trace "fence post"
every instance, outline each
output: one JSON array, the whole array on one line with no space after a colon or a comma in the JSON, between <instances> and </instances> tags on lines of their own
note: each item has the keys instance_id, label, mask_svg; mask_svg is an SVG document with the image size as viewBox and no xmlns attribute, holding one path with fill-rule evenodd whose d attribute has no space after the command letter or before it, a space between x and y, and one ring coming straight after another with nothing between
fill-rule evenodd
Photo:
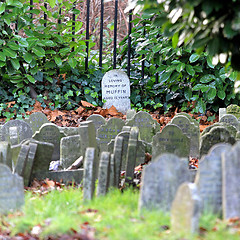
<instances>
[{"instance_id":1,"label":"fence post","mask_svg":"<svg viewBox=\"0 0 240 240\"><path fill-rule=\"evenodd\" d=\"M127 70L127 74L130 79L130 71L131 55L131 39L132 23L132 10L130 10L129 13L129 22L128 37L128 59Z\"/></svg>"},{"instance_id":2,"label":"fence post","mask_svg":"<svg viewBox=\"0 0 240 240\"><path fill-rule=\"evenodd\" d=\"M99 46L100 44L99 49L99 67L102 68L102 62L103 46L103 26L104 10L104 0L101 0L101 10L100 25L100 41Z\"/></svg>"},{"instance_id":3,"label":"fence post","mask_svg":"<svg viewBox=\"0 0 240 240\"><path fill-rule=\"evenodd\" d=\"M76 8L76 2L74 2L73 5L73 10L72 21L73 19L72 26L72 36L73 34L72 39L73 43L75 40L75 36L74 38L75 34L75 29L76 15L74 12L74 11ZM72 53L74 50L74 46L72 49Z\"/></svg>"},{"instance_id":4,"label":"fence post","mask_svg":"<svg viewBox=\"0 0 240 240\"><path fill-rule=\"evenodd\" d=\"M113 69L116 69L116 56L117 52L116 54L117 42L117 23L118 7L118 0L115 0L115 9L114 24L114 42L113 57Z\"/></svg>"},{"instance_id":5,"label":"fence post","mask_svg":"<svg viewBox=\"0 0 240 240\"><path fill-rule=\"evenodd\" d=\"M44 20L47 20L47 15L44 11ZM48 4L44 2L44 6L47 11L47 7L49 7L46 5ZM48 26L47 25L47 22L44 22L44 27Z\"/></svg>"},{"instance_id":6,"label":"fence post","mask_svg":"<svg viewBox=\"0 0 240 240\"><path fill-rule=\"evenodd\" d=\"M87 0L87 8L86 23L86 52L87 54L85 60L85 71L89 70L88 69L88 64L89 48L89 26L90 10L90 0Z\"/></svg>"}]
</instances>

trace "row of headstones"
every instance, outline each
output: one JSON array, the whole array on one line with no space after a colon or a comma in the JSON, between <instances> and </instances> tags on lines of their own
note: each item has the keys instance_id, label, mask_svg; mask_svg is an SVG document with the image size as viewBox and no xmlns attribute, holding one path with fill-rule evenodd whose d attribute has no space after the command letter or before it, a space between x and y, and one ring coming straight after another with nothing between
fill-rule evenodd
<instances>
[{"instance_id":1,"label":"row of headstones","mask_svg":"<svg viewBox=\"0 0 240 240\"><path fill-rule=\"evenodd\" d=\"M221 215L225 220L234 217L240 217L240 185L238 184L240 180L240 161L239 157L240 151L240 143L238 142L233 146L224 143L218 144L211 148L207 155L203 156L199 164L199 168L194 183L191 182L191 176L185 160L179 158L175 155L169 154L163 154L154 159L152 163L145 167L143 171L142 182L142 186L140 192L139 206L141 210L145 209L149 210L160 209L163 211L171 211L171 217L172 227L174 231L191 233L195 232L199 229L198 222L199 216L205 212Z\"/></svg>"}]
</instances>

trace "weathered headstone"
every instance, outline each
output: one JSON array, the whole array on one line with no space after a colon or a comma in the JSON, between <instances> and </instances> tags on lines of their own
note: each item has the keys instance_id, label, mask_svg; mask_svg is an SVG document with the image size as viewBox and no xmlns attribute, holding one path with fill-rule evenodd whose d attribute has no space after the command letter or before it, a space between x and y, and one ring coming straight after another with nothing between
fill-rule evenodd
<instances>
[{"instance_id":1,"label":"weathered headstone","mask_svg":"<svg viewBox=\"0 0 240 240\"><path fill-rule=\"evenodd\" d=\"M19 140L19 136L18 129L15 125L14 127L10 127L9 130L9 136L10 144L12 145L16 145L20 143Z\"/></svg>"},{"instance_id":2,"label":"weathered headstone","mask_svg":"<svg viewBox=\"0 0 240 240\"><path fill-rule=\"evenodd\" d=\"M234 218L235 217L240 217L240 183L239 185L240 179L240 142L238 142L232 147L231 151L226 151L223 155L222 164L223 172L222 170L223 182L223 215L224 219Z\"/></svg>"},{"instance_id":3,"label":"weathered headstone","mask_svg":"<svg viewBox=\"0 0 240 240\"><path fill-rule=\"evenodd\" d=\"M60 142L60 165L64 168L66 168L70 166L74 161L80 157L82 152L81 147L81 143L82 139L81 139L80 135L72 135L74 136L63 137Z\"/></svg>"},{"instance_id":4,"label":"weathered headstone","mask_svg":"<svg viewBox=\"0 0 240 240\"><path fill-rule=\"evenodd\" d=\"M110 170L109 183L109 187L115 187L116 185L116 170L115 161L114 154L111 154L110 159Z\"/></svg>"},{"instance_id":5,"label":"weathered headstone","mask_svg":"<svg viewBox=\"0 0 240 240\"><path fill-rule=\"evenodd\" d=\"M63 131L66 136L70 136L79 135L79 128L77 127L58 127L62 133Z\"/></svg>"},{"instance_id":6,"label":"weathered headstone","mask_svg":"<svg viewBox=\"0 0 240 240\"><path fill-rule=\"evenodd\" d=\"M95 153L95 149L93 148L87 148L86 150L84 163L84 167L83 184L83 199L86 200L91 200L93 197L95 188L95 184L94 167Z\"/></svg>"},{"instance_id":7,"label":"weathered headstone","mask_svg":"<svg viewBox=\"0 0 240 240\"><path fill-rule=\"evenodd\" d=\"M210 131L201 137L200 142L200 156L202 156L208 153L209 149L214 145L218 143L228 143L232 145L236 142L235 139L229 132L226 128L222 127L213 127Z\"/></svg>"},{"instance_id":8,"label":"weathered headstone","mask_svg":"<svg viewBox=\"0 0 240 240\"><path fill-rule=\"evenodd\" d=\"M110 118L107 123L99 128L97 132L97 138L101 139L100 140L99 142L100 146L100 152L109 150L107 144L112 140L110 139L115 139L115 137L121 132L123 125L124 127L124 122L122 119L116 118Z\"/></svg>"},{"instance_id":9,"label":"weathered headstone","mask_svg":"<svg viewBox=\"0 0 240 240\"><path fill-rule=\"evenodd\" d=\"M229 124L233 126L238 130L240 130L239 127L239 122L238 120L234 115L230 114L225 114L224 117L223 115L219 121L220 122L224 122Z\"/></svg>"},{"instance_id":10,"label":"weathered headstone","mask_svg":"<svg viewBox=\"0 0 240 240\"><path fill-rule=\"evenodd\" d=\"M233 114L238 120L240 117L240 107L239 106L235 104L232 104L228 106L226 110L226 113L229 114Z\"/></svg>"},{"instance_id":11,"label":"weathered headstone","mask_svg":"<svg viewBox=\"0 0 240 240\"><path fill-rule=\"evenodd\" d=\"M125 182L130 183L132 183L134 178L134 172L136 160L137 150L137 144L138 140L139 130L137 127L132 127L129 138L128 146L126 160L126 169L125 178Z\"/></svg>"},{"instance_id":12,"label":"weathered headstone","mask_svg":"<svg viewBox=\"0 0 240 240\"><path fill-rule=\"evenodd\" d=\"M11 147L9 142L4 141L0 141L0 163L7 165L12 171L12 152Z\"/></svg>"},{"instance_id":13,"label":"weathered headstone","mask_svg":"<svg viewBox=\"0 0 240 240\"><path fill-rule=\"evenodd\" d=\"M29 139L32 137L33 133L32 129L29 124L22 120L10 120L2 126L0 134L1 135L1 139L2 141L6 141L10 142L10 136L9 131L10 127L17 127L18 131L19 143L25 139Z\"/></svg>"},{"instance_id":14,"label":"weathered headstone","mask_svg":"<svg viewBox=\"0 0 240 240\"><path fill-rule=\"evenodd\" d=\"M130 120L126 122L126 125L129 126L134 126L139 128L139 134L140 140L143 140L151 144L153 136L158 132L160 131L160 126L158 122L152 118L150 114L146 112L141 111L137 113L136 114L131 120Z\"/></svg>"},{"instance_id":15,"label":"weathered headstone","mask_svg":"<svg viewBox=\"0 0 240 240\"><path fill-rule=\"evenodd\" d=\"M134 109L129 109L126 113L126 119L127 121L132 119L135 115L136 114L136 110Z\"/></svg>"},{"instance_id":16,"label":"weathered headstone","mask_svg":"<svg viewBox=\"0 0 240 240\"><path fill-rule=\"evenodd\" d=\"M197 126L192 122L186 116L182 115L177 115L179 116L175 116L171 121L170 124L174 124L181 128L181 129L185 135L187 135L190 139L190 156L195 158L199 158L199 151L200 135L199 126Z\"/></svg>"},{"instance_id":17,"label":"weathered headstone","mask_svg":"<svg viewBox=\"0 0 240 240\"><path fill-rule=\"evenodd\" d=\"M110 169L110 153L108 152L102 152L100 158L99 169L98 178L97 195L97 196L101 196L106 194L108 190L109 185Z\"/></svg>"},{"instance_id":18,"label":"weathered headstone","mask_svg":"<svg viewBox=\"0 0 240 240\"><path fill-rule=\"evenodd\" d=\"M165 153L172 153L182 158L188 158L190 154L190 140L182 131L178 126L171 124L166 126L165 126L162 131L158 133L153 137L152 154L153 159L157 157L159 155Z\"/></svg>"},{"instance_id":19,"label":"weathered headstone","mask_svg":"<svg viewBox=\"0 0 240 240\"><path fill-rule=\"evenodd\" d=\"M27 162L28 152L29 154L29 148L31 148L27 145L22 145L20 151L15 169L14 168L14 173L17 173L19 176L24 177L24 173Z\"/></svg>"},{"instance_id":20,"label":"weathered headstone","mask_svg":"<svg viewBox=\"0 0 240 240\"><path fill-rule=\"evenodd\" d=\"M193 183L183 183L178 189L176 195L172 204L171 213L171 226L172 232L180 234L190 234L197 233L199 228L200 206L201 199L200 199L196 185Z\"/></svg>"},{"instance_id":21,"label":"weathered headstone","mask_svg":"<svg viewBox=\"0 0 240 240\"><path fill-rule=\"evenodd\" d=\"M28 119L28 122L31 127L33 131L33 133L34 133L39 130L42 125L46 123L50 123L49 122L46 116L46 115L41 112L35 112L31 114Z\"/></svg>"},{"instance_id":22,"label":"weathered headstone","mask_svg":"<svg viewBox=\"0 0 240 240\"><path fill-rule=\"evenodd\" d=\"M15 210L19 210L24 203L24 190L23 181L22 177L21 177L16 174L12 174L10 168L4 164L0 164L0 212L2 215Z\"/></svg>"},{"instance_id":23,"label":"weathered headstone","mask_svg":"<svg viewBox=\"0 0 240 240\"><path fill-rule=\"evenodd\" d=\"M114 155L115 169L116 172L115 173L116 178L115 182L117 187L118 187L120 178L120 174L122 162L122 158L123 142L123 137L119 136L117 136L115 140L113 154Z\"/></svg>"},{"instance_id":24,"label":"weathered headstone","mask_svg":"<svg viewBox=\"0 0 240 240\"><path fill-rule=\"evenodd\" d=\"M105 102L103 107L106 108L111 108L112 104L120 113L121 111L124 115L127 111L127 110L131 108L130 103L130 82L128 77L126 73L120 70L111 70L105 74L102 80L102 99L106 101Z\"/></svg>"},{"instance_id":25,"label":"weathered headstone","mask_svg":"<svg viewBox=\"0 0 240 240\"><path fill-rule=\"evenodd\" d=\"M225 152L230 151L232 145L223 143L220 143L213 146L209 151L207 155L203 156L199 164L199 167L196 179L196 183L198 187L200 196L202 200L202 208L201 206L203 212L208 212L216 214L222 214L222 154Z\"/></svg>"},{"instance_id":26,"label":"weathered headstone","mask_svg":"<svg viewBox=\"0 0 240 240\"><path fill-rule=\"evenodd\" d=\"M44 123L40 128L38 132L37 130L33 136L33 139L38 140L36 141L51 143L54 145L54 150L52 156L52 161L56 161L60 159L60 144L61 138L66 137L66 135L62 132L59 129L55 124L49 123Z\"/></svg>"},{"instance_id":27,"label":"weathered headstone","mask_svg":"<svg viewBox=\"0 0 240 240\"><path fill-rule=\"evenodd\" d=\"M181 113L178 113L174 116L178 117L176 116L183 116L187 117L190 121L191 122L197 127L199 128L199 124L197 120L191 117L188 113L183 112L179 112Z\"/></svg>"},{"instance_id":28,"label":"weathered headstone","mask_svg":"<svg viewBox=\"0 0 240 240\"><path fill-rule=\"evenodd\" d=\"M175 195L178 188L182 183L190 181L190 176L188 166L188 161L180 158L175 155L171 154L164 154L157 157L153 162L146 166L143 170L142 182L142 186L140 190L140 194L139 205L140 209L146 208L147 209L160 209L164 211L169 211L173 200Z\"/></svg>"},{"instance_id":29,"label":"weathered headstone","mask_svg":"<svg viewBox=\"0 0 240 240\"><path fill-rule=\"evenodd\" d=\"M102 115L96 114L94 114L90 116L85 120L90 121L92 121L95 127L96 131L97 133L97 131L101 126L106 124L107 121L106 120Z\"/></svg>"}]
</instances>

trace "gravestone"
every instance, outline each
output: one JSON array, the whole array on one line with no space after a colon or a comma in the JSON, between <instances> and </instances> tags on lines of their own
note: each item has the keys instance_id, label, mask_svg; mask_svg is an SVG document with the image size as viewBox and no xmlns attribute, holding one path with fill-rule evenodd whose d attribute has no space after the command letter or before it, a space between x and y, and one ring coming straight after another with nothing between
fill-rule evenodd
<instances>
[{"instance_id":1,"label":"gravestone","mask_svg":"<svg viewBox=\"0 0 240 240\"><path fill-rule=\"evenodd\" d=\"M132 119L135 115L136 114L136 110L134 109L129 109L126 113L126 119L127 121Z\"/></svg>"},{"instance_id":2,"label":"gravestone","mask_svg":"<svg viewBox=\"0 0 240 240\"><path fill-rule=\"evenodd\" d=\"M227 115L227 109L225 108L219 108L219 119L221 119L226 113Z\"/></svg>"},{"instance_id":3,"label":"gravestone","mask_svg":"<svg viewBox=\"0 0 240 240\"><path fill-rule=\"evenodd\" d=\"M7 165L12 171L12 152L11 147L9 142L4 141L0 141L0 163Z\"/></svg>"},{"instance_id":4,"label":"gravestone","mask_svg":"<svg viewBox=\"0 0 240 240\"><path fill-rule=\"evenodd\" d=\"M132 127L129 138L128 146L126 160L126 169L125 178L125 182L130 183L132 183L134 178L134 171L136 163L137 147L138 137L139 133L139 129L136 127Z\"/></svg>"},{"instance_id":5,"label":"gravestone","mask_svg":"<svg viewBox=\"0 0 240 240\"><path fill-rule=\"evenodd\" d=\"M113 105L118 111L119 112L123 112L121 113L126 114L127 110L131 108L130 103L130 82L128 77L126 73L120 70L111 70L105 74L102 80L102 99L105 100L103 107L109 109Z\"/></svg>"},{"instance_id":6,"label":"gravestone","mask_svg":"<svg viewBox=\"0 0 240 240\"><path fill-rule=\"evenodd\" d=\"M129 126L133 127L134 126L139 128L139 136L140 140L143 140L151 144L153 136L160 131L160 126L158 122L152 118L150 114L146 112L141 111L137 113L136 113L134 117L130 120L126 122L126 125Z\"/></svg>"},{"instance_id":7,"label":"gravestone","mask_svg":"<svg viewBox=\"0 0 240 240\"><path fill-rule=\"evenodd\" d=\"M195 158L199 158L199 151L200 135L199 126L197 126L192 122L186 116L182 115L178 115L173 118L170 123L171 124L178 125L176 126L180 127L184 134L189 137L190 141L190 156Z\"/></svg>"},{"instance_id":8,"label":"gravestone","mask_svg":"<svg viewBox=\"0 0 240 240\"><path fill-rule=\"evenodd\" d=\"M220 143L213 146L209 151L207 155L203 156L200 162L196 179L196 183L198 187L200 196L202 200L202 207L201 205L202 212L209 212L215 214L222 214L222 154L225 152L230 151L232 145L223 143Z\"/></svg>"},{"instance_id":9,"label":"gravestone","mask_svg":"<svg viewBox=\"0 0 240 240\"><path fill-rule=\"evenodd\" d=\"M60 159L60 144L61 138L66 137L66 135L62 132L59 129L55 124L49 123L44 123L40 128L38 132L37 130L33 136L33 140L34 139L41 142L52 143L54 146L54 150L52 156L52 161L56 161Z\"/></svg>"},{"instance_id":10,"label":"gravestone","mask_svg":"<svg viewBox=\"0 0 240 240\"><path fill-rule=\"evenodd\" d=\"M184 158L188 158L190 153L190 140L182 131L178 126L171 124L166 126L165 126L162 131L162 132L157 133L153 138L152 151L152 158L154 159L159 155L165 153L171 153L176 155L179 157Z\"/></svg>"},{"instance_id":11,"label":"gravestone","mask_svg":"<svg viewBox=\"0 0 240 240\"><path fill-rule=\"evenodd\" d=\"M29 124L25 122L22 120L10 120L2 126L0 134L1 135L1 139L2 141L6 141L10 142L10 135L9 131L10 127L17 127L18 131L19 143L25 139L29 139L32 138L33 133L32 129Z\"/></svg>"},{"instance_id":12,"label":"gravestone","mask_svg":"<svg viewBox=\"0 0 240 240\"><path fill-rule=\"evenodd\" d=\"M0 164L0 213L2 214L6 214L13 211L18 210L19 210L24 203L24 190L23 181L22 177L21 177L16 174L12 174L10 168L4 164Z\"/></svg>"},{"instance_id":13,"label":"gravestone","mask_svg":"<svg viewBox=\"0 0 240 240\"><path fill-rule=\"evenodd\" d=\"M77 127L58 127L62 133L63 131L66 136L70 136L79 135L79 128Z\"/></svg>"},{"instance_id":14,"label":"gravestone","mask_svg":"<svg viewBox=\"0 0 240 240\"><path fill-rule=\"evenodd\" d=\"M192 118L189 114L184 112L179 112L181 113L178 113L174 116L178 117L176 116L183 116L187 117L190 121L191 122L197 127L199 128L199 124L197 120Z\"/></svg>"},{"instance_id":15,"label":"gravestone","mask_svg":"<svg viewBox=\"0 0 240 240\"><path fill-rule=\"evenodd\" d=\"M228 106L226 110L227 115L228 114L232 114L233 115L238 119L240 118L240 107L239 106L235 104L232 104Z\"/></svg>"},{"instance_id":16,"label":"gravestone","mask_svg":"<svg viewBox=\"0 0 240 240\"><path fill-rule=\"evenodd\" d=\"M110 157L110 169L109 184L109 188L112 187L116 187L117 183L116 185L116 170L115 161L114 154L111 154Z\"/></svg>"},{"instance_id":17,"label":"gravestone","mask_svg":"<svg viewBox=\"0 0 240 240\"><path fill-rule=\"evenodd\" d=\"M63 137L60 142L60 164L63 168L67 168L73 163L80 157L82 152L81 147L81 143L82 139L81 139L80 135L72 135L74 136Z\"/></svg>"},{"instance_id":18,"label":"gravestone","mask_svg":"<svg viewBox=\"0 0 240 240\"><path fill-rule=\"evenodd\" d=\"M233 115L231 114L225 114L224 117L223 115L219 121L220 123L223 122L224 122L233 126L238 130L239 130L239 122L237 118Z\"/></svg>"},{"instance_id":19,"label":"gravestone","mask_svg":"<svg viewBox=\"0 0 240 240\"><path fill-rule=\"evenodd\" d=\"M97 133L97 138L99 138L100 151L106 151L108 150L108 146L107 144L112 140L110 139L115 139L115 138L121 131L124 125L124 121L122 119L116 118L110 118L105 125L101 126L98 130Z\"/></svg>"},{"instance_id":20,"label":"gravestone","mask_svg":"<svg viewBox=\"0 0 240 240\"><path fill-rule=\"evenodd\" d=\"M235 139L229 132L226 128L222 127L218 126L220 127L214 127L207 133L202 136L200 140L200 156L202 156L208 153L209 149L213 146L218 143L228 143L232 145L236 142Z\"/></svg>"},{"instance_id":21,"label":"gravestone","mask_svg":"<svg viewBox=\"0 0 240 240\"><path fill-rule=\"evenodd\" d=\"M94 169L95 153L95 149L93 148L87 148L86 150L84 164L83 184L83 200L90 200L93 198L95 187L95 178L94 174L95 170Z\"/></svg>"},{"instance_id":22,"label":"gravestone","mask_svg":"<svg viewBox=\"0 0 240 240\"><path fill-rule=\"evenodd\" d=\"M97 193L97 197L98 196L106 195L107 192L109 187L110 169L110 153L108 152L102 152L100 158L99 168L98 177Z\"/></svg>"},{"instance_id":23,"label":"gravestone","mask_svg":"<svg viewBox=\"0 0 240 240\"><path fill-rule=\"evenodd\" d=\"M180 185L185 182L189 182L191 177L190 176L188 166L188 161L180 158L173 154L164 154L157 157L153 162L148 165L143 169L142 182L142 186L140 190L140 194L139 205L140 209L146 208L150 210L159 209L165 211L169 211L173 200L177 190Z\"/></svg>"},{"instance_id":24,"label":"gravestone","mask_svg":"<svg viewBox=\"0 0 240 240\"><path fill-rule=\"evenodd\" d=\"M193 234L198 232L199 226L200 208L200 204L201 200L198 194L198 190L195 184L193 183L183 183L178 189L176 195L172 204L171 213L171 228L172 232L180 234Z\"/></svg>"},{"instance_id":25,"label":"gravestone","mask_svg":"<svg viewBox=\"0 0 240 240\"><path fill-rule=\"evenodd\" d=\"M29 148L31 148L27 145L22 145L20 151L20 153L19 153L16 166L14 170L14 173L17 173L19 176L24 177L24 174L25 168L27 164L27 159L29 151Z\"/></svg>"},{"instance_id":26,"label":"gravestone","mask_svg":"<svg viewBox=\"0 0 240 240\"><path fill-rule=\"evenodd\" d=\"M92 121L95 127L96 133L97 131L101 126L106 124L107 121L106 120L102 115L96 114L94 114L90 116L85 120L90 121Z\"/></svg>"},{"instance_id":27,"label":"gravestone","mask_svg":"<svg viewBox=\"0 0 240 240\"><path fill-rule=\"evenodd\" d=\"M19 138L18 129L15 125L14 127L10 127L9 130L9 137L10 143L11 145L15 145L19 144Z\"/></svg>"},{"instance_id":28,"label":"gravestone","mask_svg":"<svg viewBox=\"0 0 240 240\"><path fill-rule=\"evenodd\" d=\"M46 116L46 115L41 112L35 112L31 114L28 119L28 122L31 127L33 131L33 133L34 133L39 130L42 125L46 123L50 123L49 122Z\"/></svg>"},{"instance_id":29,"label":"gravestone","mask_svg":"<svg viewBox=\"0 0 240 240\"><path fill-rule=\"evenodd\" d=\"M224 219L234 218L235 217L239 217L240 215L240 183L239 185L240 179L240 142L238 142L232 147L233 148L229 151L224 152L222 162L222 166L223 172L222 170L223 184L223 215Z\"/></svg>"}]
</instances>

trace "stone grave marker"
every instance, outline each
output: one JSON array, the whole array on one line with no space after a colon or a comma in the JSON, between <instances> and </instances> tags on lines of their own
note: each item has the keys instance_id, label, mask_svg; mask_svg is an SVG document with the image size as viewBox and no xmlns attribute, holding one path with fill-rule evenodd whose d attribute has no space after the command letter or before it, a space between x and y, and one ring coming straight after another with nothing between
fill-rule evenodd
<instances>
[{"instance_id":1,"label":"stone grave marker","mask_svg":"<svg viewBox=\"0 0 240 240\"><path fill-rule=\"evenodd\" d=\"M110 169L110 153L108 152L102 152L100 158L99 169L98 178L97 195L98 196L106 195L107 192L109 187Z\"/></svg>"},{"instance_id":2,"label":"stone grave marker","mask_svg":"<svg viewBox=\"0 0 240 240\"><path fill-rule=\"evenodd\" d=\"M184 134L189 137L190 141L190 156L195 158L199 158L199 151L200 135L199 126L197 126L192 122L186 116L182 115L178 115L173 118L170 123L171 124L178 125L176 126L180 127Z\"/></svg>"},{"instance_id":3,"label":"stone grave marker","mask_svg":"<svg viewBox=\"0 0 240 240\"><path fill-rule=\"evenodd\" d=\"M218 123L214 123L214 124L209 126L202 131L201 136L202 137L207 133L214 127L218 127L218 126L226 128L232 136L233 137L235 137L237 133L237 129L233 126L227 123L223 122L219 123L221 122L216 122Z\"/></svg>"},{"instance_id":4,"label":"stone grave marker","mask_svg":"<svg viewBox=\"0 0 240 240\"><path fill-rule=\"evenodd\" d=\"M238 120L234 115L230 114L225 114L224 117L223 115L219 121L220 122L224 122L233 126L238 130L239 130L239 122Z\"/></svg>"},{"instance_id":5,"label":"stone grave marker","mask_svg":"<svg viewBox=\"0 0 240 240\"><path fill-rule=\"evenodd\" d=\"M233 115L238 119L240 118L240 107L239 106L235 104L232 104L228 106L226 110L227 115L228 114L232 114Z\"/></svg>"},{"instance_id":6,"label":"stone grave marker","mask_svg":"<svg viewBox=\"0 0 240 240\"><path fill-rule=\"evenodd\" d=\"M133 127L134 126L139 128L139 134L140 140L143 140L151 144L153 136L160 131L160 126L158 122L152 118L150 114L146 112L141 111L137 113L136 114L131 120L130 120L126 122L126 125L129 126Z\"/></svg>"},{"instance_id":7,"label":"stone grave marker","mask_svg":"<svg viewBox=\"0 0 240 240\"><path fill-rule=\"evenodd\" d=\"M222 214L222 154L227 151L230 151L232 145L223 143L220 143L213 146L209 151L207 155L203 156L200 162L196 179L196 183L198 187L199 193L202 200L202 207L201 205L202 212L209 212L215 214Z\"/></svg>"},{"instance_id":8,"label":"stone grave marker","mask_svg":"<svg viewBox=\"0 0 240 240\"><path fill-rule=\"evenodd\" d=\"M22 120L10 120L2 126L0 136L1 134L1 139L2 141L6 141L10 142L10 136L9 129L12 127L17 127L18 131L19 143L25 139L29 139L32 138L33 133L32 129L29 124Z\"/></svg>"},{"instance_id":9,"label":"stone grave marker","mask_svg":"<svg viewBox=\"0 0 240 240\"><path fill-rule=\"evenodd\" d=\"M228 143L232 145L235 143L235 139L229 132L226 128L218 126L219 127L214 127L207 133L202 136L200 140L200 156L202 156L208 153L209 149L213 146L218 143Z\"/></svg>"},{"instance_id":10,"label":"stone grave marker","mask_svg":"<svg viewBox=\"0 0 240 240\"><path fill-rule=\"evenodd\" d=\"M52 156L52 161L56 161L60 159L60 144L61 138L66 137L66 135L62 132L59 129L55 124L49 123L44 123L40 128L38 132L37 130L33 136L33 139L38 140L36 141L51 143L54 145L54 150Z\"/></svg>"},{"instance_id":11,"label":"stone grave marker","mask_svg":"<svg viewBox=\"0 0 240 240\"><path fill-rule=\"evenodd\" d=\"M58 127L62 133L63 131L66 136L70 136L79 135L79 128L77 127Z\"/></svg>"},{"instance_id":12,"label":"stone grave marker","mask_svg":"<svg viewBox=\"0 0 240 240\"><path fill-rule=\"evenodd\" d=\"M131 109L130 102L130 82L128 77L126 73L121 70L111 70L105 74L102 80L102 99L106 101L103 107L109 109L112 105L119 111L117 112L122 112L124 115L128 111L126 110Z\"/></svg>"},{"instance_id":13,"label":"stone grave marker","mask_svg":"<svg viewBox=\"0 0 240 240\"><path fill-rule=\"evenodd\" d=\"M99 138L100 149L101 153L102 151L106 151L108 150L108 146L107 144L112 140L110 139L115 139L115 138L121 131L124 125L124 121L122 119L116 118L111 118L107 121L106 125L101 126L98 130L97 133L97 138Z\"/></svg>"},{"instance_id":14,"label":"stone grave marker","mask_svg":"<svg viewBox=\"0 0 240 240\"><path fill-rule=\"evenodd\" d=\"M94 165L95 157L95 149L93 148L87 148L86 150L84 164L83 184L83 198L86 202L86 200L90 200L93 198L95 187Z\"/></svg>"},{"instance_id":15,"label":"stone grave marker","mask_svg":"<svg viewBox=\"0 0 240 240\"><path fill-rule=\"evenodd\" d=\"M164 211L169 211L173 200L177 190L180 185L185 182L189 182L191 177L189 173L188 164L188 160L182 159L173 154L163 154L157 157L153 162L148 165L143 169L142 182L142 186L140 190L140 194L139 205L140 209L144 208L149 210L160 209Z\"/></svg>"},{"instance_id":16,"label":"stone grave marker","mask_svg":"<svg viewBox=\"0 0 240 240\"><path fill-rule=\"evenodd\" d=\"M129 138L128 146L126 160L126 169L125 178L125 182L130 183L132 183L134 178L134 171L136 163L137 147L138 137L139 133L139 129L136 127L132 127Z\"/></svg>"},{"instance_id":17,"label":"stone grave marker","mask_svg":"<svg viewBox=\"0 0 240 240\"><path fill-rule=\"evenodd\" d=\"M114 154L111 154L110 159L110 170L109 183L109 187L115 187L117 185L116 182L116 170L115 161Z\"/></svg>"},{"instance_id":18,"label":"stone grave marker","mask_svg":"<svg viewBox=\"0 0 240 240\"><path fill-rule=\"evenodd\" d=\"M4 164L0 164L0 213L2 214L6 214L13 211L18 210L19 210L24 203L24 190L23 181L22 177L21 177L16 174L12 174L10 168Z\"/></svg>"},{"instance_id":19,"label":"stone grave marker","mask_svg":"<svg viewBox=\"0 0 240 240\"><path fill-rule=\"evenodd\" d=\"M183 116L187 117L190 121L190 122L194 123L195 126L199 128L199 124L197 120L192 118L189 114L184 112L179 112L181 113L178 113L174 116L178 117L176 116Z\"/></svg>"},{"instance_id":20,"label":"stone grave marker","mask_svg":"<svg viewBox=\"0 0 240 240\"><path fill-rule=\"evenodd\" d=\"M129 109L126 113L126 119L127 121L132 119L136 114L136 110L134 109Z\"/></svg>"},{"instance_id":21,"label":"stone grave marker","mask_svg":"<svg viewBox=\"0 0 240 240\"><path fill-rule=\"evenodd\" d=\"M106 120L102 115L96 114L92 114L94 115L90 115L86 120L88 121L92 121L95 127L96 133L97 131L101 126L106 124L107 121Z\"/></svg>"},{"instance_id":22,"label":"stone grave marker","mask_svg":"<svg viewBox=\"0 0 240 240\"><path fill-rule=\"evenodd\" d=\"M82 140L80 135L72 135L74 136L70 136L61 138L60 145L60 164L63 168L67 168L73 163L80 157L82 152L81 148L81 144Z\"/></svg>"},{"instance_id":23,"label":"stone grave marker","mask_svg":"<svg viewBox=\"0 0 240 240\"><path fill-rule=\"evenodd\" d=\"M31 114L28 119L28 122L31 127L33 131L33 133L34 133L39 130L42 125L46 123L50 123L49 122L45 114L41 112L35 112Z\"/></svg>"},{"instance_id":24,"label":"stone grave marker","mask_svg":"<svg viewBox=\"0 0 240 240\"><path fill-rule=\"evenodd\" d=\"M7 165L12 171L12 152L11 147L9 142L4 141L0 141L0 163Z\"/></svg>"},{"instance_id":25,"label":"stone grave marker","mask_svg":"<svg viewBox=\"0 0 240 240\"><path fill-rule=\"evenodd\" d=\"M227 109L225 108L219 108L219 119L221 119L226 113L227 115Z\"/></svg>"},{"instance_id":26,"label":"stone grave marker","mask_svg":"<svg viewBox=\"0 0 240 240\"><path fill-rule=\"evenodd\" d=\"M222 166L223 172L222 170L223 184L223 215L224 219L234 218L235 217L239 217L240 215L240 183L239 185L240 179L240 142L238 142L232 147L231 151L228 151L224 152L222 162Z\"/></svg>"},{"instance_id":27,"label":"stone grave marker","mask_svg":"<svg viewBox=\"0 0 240 240\"><path fill-rule=\"evenodd\" d=\"M15 125L14 127L10 127L9 130L9 137L10 143L11 145L15 145L19 144L19 138L18 129Z\"/></svg>"},{"instance_id":28,"label":"stone grave marker","mask_svg":"<svg viewBox=\"0 0 240 240\"><path fill-rule=\"evenodd\" d=\"M15 169L14 168L14 173L17 173L19 176L24 177L24 174L25 168L27 164L27 159L29 151L29 148L31 148L27 145L22 145L20 151Z\"/></svg>"},{"instance_id":29,"label":"stone grave marker","mask_svg":"<svg viewBox=\"0 0 240 240\"><path fill-rule=\"evenodd\" d=\"M162 132L157 133L153 138L152 153L152 158L154 159L159 155L165 153L172 153L176 155L181 158L188 158L190 153L190 140L182 131L179 127L173 124L172 124L165 126L162 131Z\"/></svg>"},{"instance_id":30,"label":"stone grave marker","mask_svg":"<svg viewBox=\"0 0 240 240\"><path fill-rule=\"evenodd\" d=\"M121 167L122 163L123 146L123 140L124 140L122 136L118 136L115 138L113 154L114 155L115 169L116 172L115 173L116 178L115 183L116 183L116 187L118 187L120 178Z\"/></svg>"},{"instance_id":31,"label":"stone grave marker","mask_svg":"<svg viewBox=\"0 0 240 240\"><path fill-rule=\"evenodd\" d=\"M171 213L171 226L172 232L180 234L193 234L198 232L199 226L200 208L200 204L201 200L198 194L198 190L195 184L193 183L183 183L178 189L176 195L172 204Z\"/></svg>"}]
</instances>

